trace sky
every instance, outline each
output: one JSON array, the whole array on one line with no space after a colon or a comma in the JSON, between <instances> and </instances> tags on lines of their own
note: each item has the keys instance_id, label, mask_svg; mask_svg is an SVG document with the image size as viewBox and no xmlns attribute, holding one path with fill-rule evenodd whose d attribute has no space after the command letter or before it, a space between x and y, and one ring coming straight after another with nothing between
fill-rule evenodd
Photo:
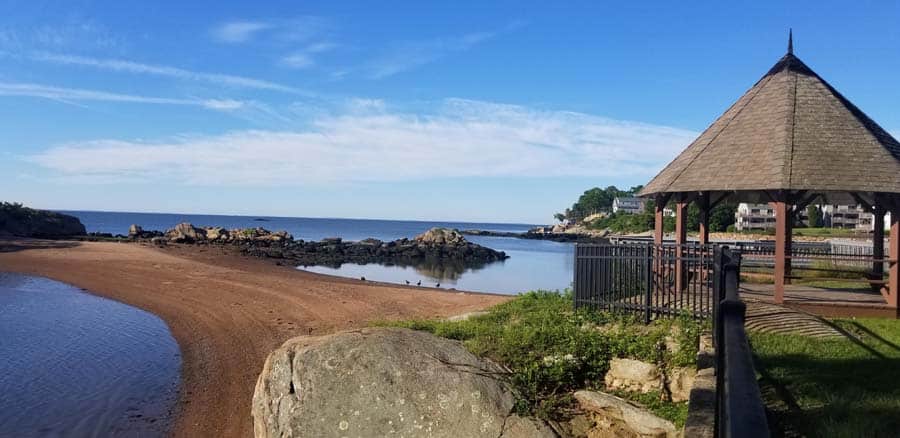
<instances>
[{"instance_id":1,"label":"sky","mask_svg":"<svg viewBox=\"0 0 900 438\"><path fill-rule=\"evenodd\" d=\"M752 85L786 52L788 29L793 28L795 54L887 130L900 135L900 2L863 1L645 2L416 1L244 2L0 1L0 199L49 209L547 223L589 187L614 185L625 188L647 182Z\"/></svg>"}]
</instances>

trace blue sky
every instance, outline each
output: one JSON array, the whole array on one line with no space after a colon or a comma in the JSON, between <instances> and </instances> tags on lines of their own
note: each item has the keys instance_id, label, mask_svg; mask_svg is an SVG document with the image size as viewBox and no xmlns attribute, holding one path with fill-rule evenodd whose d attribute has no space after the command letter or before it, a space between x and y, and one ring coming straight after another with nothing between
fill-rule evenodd
<instances>
[{"instance_id":1,"label":"blue sky","mask_svg":"<svg viewBox=\"0 0 900 438\"><path fill-rule=\"evenodd\" d=\"M794 28L796 54L891 133L900 133L900 2L777 2L388 2L154 2L143 6L121 1L0 2L0 197L43 208L303 216L490 221L545 223L591 186L644 184L760 77L785 52L787 28Z\"/></svg>"}]
</instances>

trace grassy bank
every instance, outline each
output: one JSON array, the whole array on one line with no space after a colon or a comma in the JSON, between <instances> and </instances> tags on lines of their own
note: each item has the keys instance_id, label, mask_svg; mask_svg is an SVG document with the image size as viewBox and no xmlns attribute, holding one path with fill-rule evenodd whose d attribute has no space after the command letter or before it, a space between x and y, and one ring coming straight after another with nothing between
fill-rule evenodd
<instances>
[{"instance_id":1,"label":"grassy bank","mask_svg":"<svg viewBox=\"0 0 900 438\"><path fill-rule=\"evenodd\" d=\"M647 326L637 321L606 313L573 310L571 295L544 291L527 293L490 309L487 314L460 321L420 320L385 322L379 324L429 331L439 336L460 340L476 355L492 359L510 369L509 379L517 393L517 411L545 418L562 418L572 404L572 391L585 388L605 390L603 380L612 358L627 357L655 363L665 368L694 365L700 326L691 320L663 320ZM616 393L641 404L662 417L683 426L688 404L662 401L659 394L635 395ZM679 348L677 355L665 350L665 337L674 332ZM673 332L673 325L680 327Z\"/></svg>"},{"instance_id":2,"label":"grassy bank","mask_svg":"<svg viewBox=\"0 0 900 438\"><path fill-rule=\"evenodd\" d=\"M900 434L900 381L897 377L900 369L900 321L881 319L834 320L834 322L845 334L844 338L823 340L805 337L755 333L751 335L752 346L757 360L756 367L761 376L761 388L771 413L770 422L779 435L820 437L893 436Z\"/></svg>"}]
</instances>

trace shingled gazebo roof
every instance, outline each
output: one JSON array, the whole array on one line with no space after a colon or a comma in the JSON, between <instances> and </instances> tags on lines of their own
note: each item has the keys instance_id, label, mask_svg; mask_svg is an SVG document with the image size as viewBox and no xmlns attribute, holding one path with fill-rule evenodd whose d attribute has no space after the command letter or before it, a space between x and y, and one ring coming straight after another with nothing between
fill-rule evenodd
<instances>
[{"instance_id":1,"label":"shingled gazebo roof","mask_svg":"<svg viewBox=\"0 0 900 438\"><path fill-rule=\"evenodd\" d=\"M780 190L806 191L824 194L832 192L855 193L900 193L900 143L866 115L793 54L790 45L788 52L749 90L653 179L645 187L639 195L644 196L666 193L710 191L729 192L756 192Z\"/></svg>"}]
</instances>

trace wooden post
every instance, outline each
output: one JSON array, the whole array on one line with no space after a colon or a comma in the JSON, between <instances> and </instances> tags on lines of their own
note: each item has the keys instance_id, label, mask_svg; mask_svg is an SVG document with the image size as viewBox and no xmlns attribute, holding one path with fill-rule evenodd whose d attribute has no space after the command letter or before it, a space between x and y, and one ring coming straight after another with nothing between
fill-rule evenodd
<instances>
[{"instance_id":1,"label":"wooden post","mask_svg":"<svg viewBox=\"0 0 900 438\"><path fill-rule=\"evenodd\" d=\"M676 291L680 293L686 285L685 281L685 265L683 258L685 253L684 248L686 243L687 231L687 216L686 218L687 203L682 195L676 202L675 244L676 245L675 254L676 258L675 269L675 279Z\"/></svg>"},{"instance_id":2,"label":"wooden post","mask_svg":"<svg viewBox=\"0 0 900 438\"><path fill-rule=\"evenodd\" d=\"M668 200L667 197L659 196L655 198L654 227L654 243L657 245L662 245L664 237L664 212L665 204Z\"/></svg>"},{"instance_id":3,"label":"wooden post","mask_svg":"<svg viewBox=\"0 0 900 438\"><path fill-rule=\"evenodd\" d=\"M702 192L697 200L699 211L699 243L703 245L707 244L709 240L709 225L710 203L710 197L709 192Z\"/></svg>"},{"instance_id":4,"label":"wooden post","mask_svg":"<svg viewBox=\"0 0 900 438\"><path fill-rule=\"evenodd\" d=\"M891 308L898 309L898 297L900 297L900 208L895 205L891 210L890 244L889 245L888 257L891 261L889 267L887 306Z\"/></svg>"},{"instance_id":5,"label":"wooden post","mask_svg":"<svg viewBox=\"0 0 900 438\"><path fill-rule=\"evenodd\" d=\"M873 278L877 280L882 280L884 271L884 262L879 259L884 259L884 224L885 208L877 203L873 208L873 258L876 259L873 263L872 270ZM875 284L873 289L878 290L881 288L881 284Z\"/></svg>"},{"instance_id":6,"label":"wooden post","mask_svg":"<svg viewBox=\"0 0 900 438\"><path fill-rule=\"evenodd\" d=\"M783 198L779 198L779 200L772 203L775 213L776 219L774 273L774 302L781 305L784 301L784 295L787 272L787 259L790 255L790 221L792 220L789 205Z\"/></svg>"}]
</instances>

